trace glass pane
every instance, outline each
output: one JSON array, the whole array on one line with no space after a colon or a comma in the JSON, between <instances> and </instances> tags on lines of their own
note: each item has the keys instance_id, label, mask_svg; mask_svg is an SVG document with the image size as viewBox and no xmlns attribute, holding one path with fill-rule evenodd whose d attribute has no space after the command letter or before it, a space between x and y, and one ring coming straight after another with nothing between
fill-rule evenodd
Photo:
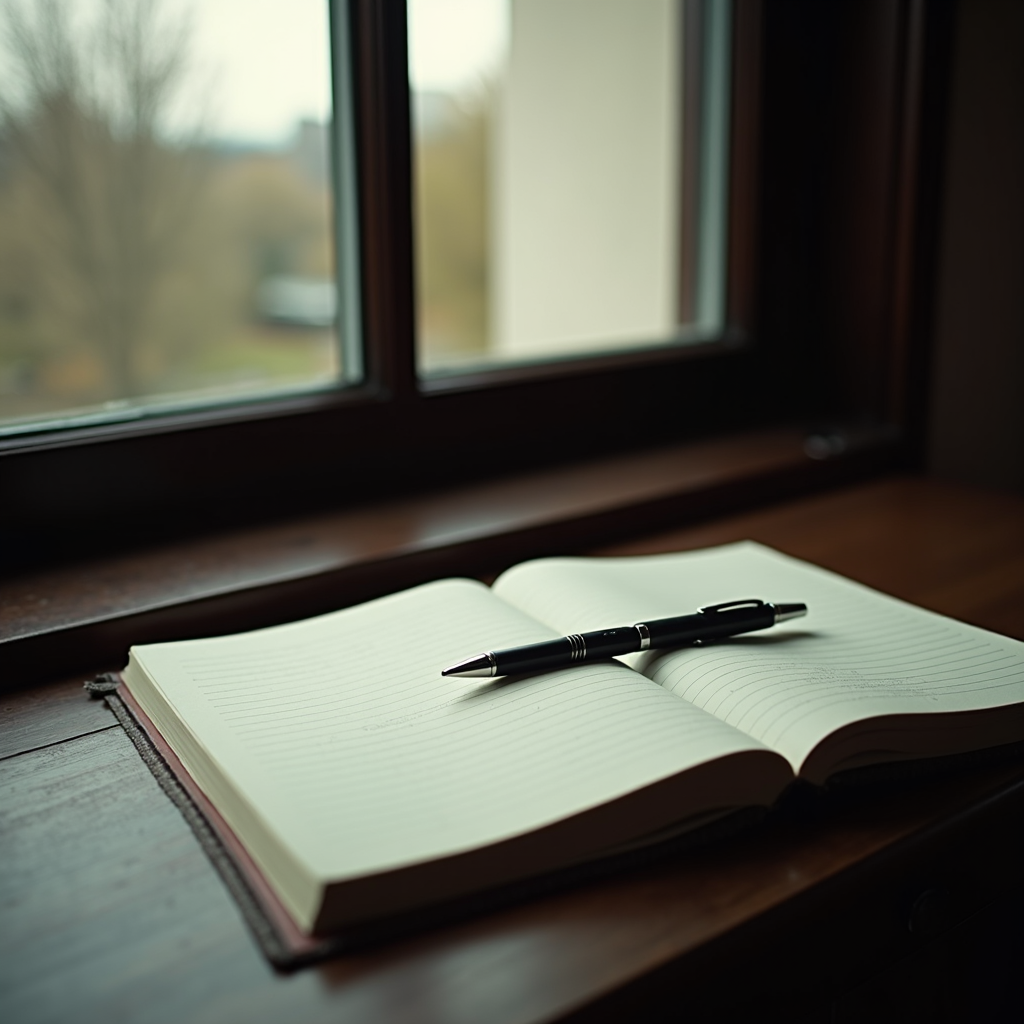
<instances>
[{"instance_id":1,"label":"glass pane","mask_svg":"<svg viewBox=\"0 0 1024 1024\"><path fill-rule=\"evenodd\" d=\"M409 8L410 74L414 132L419 364L422 372L448 372L475 365L530 361L708 339L722 328L728 5L725 1L697 6L684 25L682 0L411 0ZM699 33L698 73L685 76L694 95L684 97L683 42L686 31Z\"/></svg>"},{"instance_id":2,"label":"glass pane","mask_svg":"<svg viewBox=\"0 0 1024 1024\"><path fill-rule=\"evenodd\" d=\"M332 93L328 7L324 0L12 0L0 6L0 382L0 432L30 429L45 420L69 423L136 416L149 412L328 385L339 380L331 160Z\"/></svg>"}]
</instances>

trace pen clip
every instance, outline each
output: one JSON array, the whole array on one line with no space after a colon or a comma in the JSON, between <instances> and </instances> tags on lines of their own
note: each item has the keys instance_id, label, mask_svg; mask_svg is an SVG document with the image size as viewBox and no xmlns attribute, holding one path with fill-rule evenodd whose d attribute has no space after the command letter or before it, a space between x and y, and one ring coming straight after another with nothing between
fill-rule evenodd
<instances>
[{"instance_id":1,"label":"pen clip","mask_svg":"<svg viewBox=\"0 0 1024 1024\"><path fill-rule=\"evenodd\" d=\"M699 609L700 614L715 614L727 611L745 608L758 608L765 607L766 603L758 599L745 599L747 600L732 601L710 606L706 606Z\"/></svg>"}]
</instances>

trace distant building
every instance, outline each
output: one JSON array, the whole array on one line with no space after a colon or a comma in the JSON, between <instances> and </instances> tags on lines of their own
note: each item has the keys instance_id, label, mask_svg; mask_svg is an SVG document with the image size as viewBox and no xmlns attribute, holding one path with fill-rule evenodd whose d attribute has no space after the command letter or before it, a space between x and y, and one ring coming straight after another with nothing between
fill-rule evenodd
<instances>
[{"instance_id":1,"label":"distant building","mask_svg":"<svg viewBox=\"0 0 1024 1024\"><path fill-rule=\"evenodd\" d=\"M299 122L292 150L291 157L301 173L311 183L318 186L325 186L330 182L331 170L330 137L331 125L318 122L311 119L304 119Z\"/></svg>"},{"instance_id":2,"label":"distant building","mask_svg":"<svg viewBox=\"0 0 1024 1024\"><path fill-rule=\"evenodd\" d=\"M308 328L327 328L335 323L337 311L337 290L334 282L326 279L298 276L277 275L266 278L260 285L257 294L257 309L260 319L267 323Z\"/></svg>"}]
</instances>

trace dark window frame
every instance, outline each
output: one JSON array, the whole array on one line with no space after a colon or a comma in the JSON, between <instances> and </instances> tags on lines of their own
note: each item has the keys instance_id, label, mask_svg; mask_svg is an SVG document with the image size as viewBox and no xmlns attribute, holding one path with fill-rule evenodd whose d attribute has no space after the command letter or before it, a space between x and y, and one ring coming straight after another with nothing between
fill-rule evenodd
<instances>
[{"instance_id":1,"label":"dark window frame","mask_svg":"<svg viewBox=\"0 0 1024 1024\"><path fill-rule=\"evenodd\" d=\"M419 382L415 372L409 112L405 12L402 0L352 0L349 26L353 43L366 373L364 384L341 391L17 438L0 443L0 530L17 566L327 507L337 507L560 462L787 422L833 427L856 420L892 426L893 443L913 459L923 426L933 232L937 202L952 3L948 0L762 4L761 0L735 0L726 332L715 345L676 346Z\"/></svg>"}]
</instances>

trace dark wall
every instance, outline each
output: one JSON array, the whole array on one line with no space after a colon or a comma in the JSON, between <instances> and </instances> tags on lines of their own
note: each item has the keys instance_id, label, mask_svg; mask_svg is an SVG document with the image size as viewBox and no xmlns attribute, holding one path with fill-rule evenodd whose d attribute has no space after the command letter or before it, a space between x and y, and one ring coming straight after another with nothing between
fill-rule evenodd
<instances>
[{"instance_id":1,"label":"dark wall","mask_svg":"<svg viewBox=\"0 0 1024 1024\"><path fill-rule=\"evenodd\" d=\"M941 249L937 291L931 405L929 465L934 475L1024 492L1024 4L1019 0L960 0L956 18Z\"/></svg>"}]
</instances>

